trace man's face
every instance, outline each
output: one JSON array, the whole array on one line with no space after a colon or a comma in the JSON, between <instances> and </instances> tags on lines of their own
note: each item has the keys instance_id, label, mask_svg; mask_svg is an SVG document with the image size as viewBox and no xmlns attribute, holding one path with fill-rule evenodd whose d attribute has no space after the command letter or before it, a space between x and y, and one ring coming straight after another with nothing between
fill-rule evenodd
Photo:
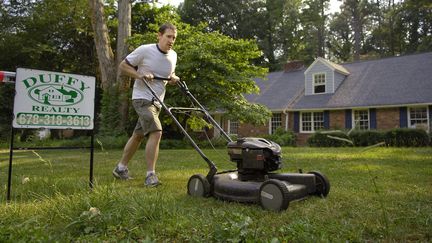
<instances>
[{"instance_id":1,"label":"man's face","mask_svg":"<svg viewBox=\"0 0 432 243\"><path fill-rule=\"evenodd\" d=\"M177 33L177 31L171 29L167 29L166 28L165 33L158 33L158 45L161 50L165 52L168 52L173 46L176 39Z\"/></svg>"}]
</instances>

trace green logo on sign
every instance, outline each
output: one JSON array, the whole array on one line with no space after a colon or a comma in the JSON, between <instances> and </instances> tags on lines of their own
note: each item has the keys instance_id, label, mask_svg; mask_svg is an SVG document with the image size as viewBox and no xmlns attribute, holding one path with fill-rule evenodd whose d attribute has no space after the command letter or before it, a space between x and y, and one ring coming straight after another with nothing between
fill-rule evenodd
<instances>
[{"instance_id":1,"label":"green logo on sign","mask_svg":"<svg viewBox=\"0 0 432 243\"><path fill-rule=\"evenodd\" d=\"M31 98L35 101L42 104L47 105L59 106L72 105L81 102L83 98L83 94L78 90L74 88L68 86L56 84L43 84L31 88L28 93Z\"/></svg>"},{"instance_id":2,"label":"green logo on sign","mask_svg":"<svg viewBox=\"0 0 432 243\"><path fill-rule=\"evenodd\" d=\"M76 104L81 102L84 98L84 94L85 90L91 88L85 84L85 82L67 74L51 73L45 74L40 74L32 76L22 80L22 83L27 90L30 98L39 103L44 105L57 106L67 106Z\"/></svg>"}]
</instances>

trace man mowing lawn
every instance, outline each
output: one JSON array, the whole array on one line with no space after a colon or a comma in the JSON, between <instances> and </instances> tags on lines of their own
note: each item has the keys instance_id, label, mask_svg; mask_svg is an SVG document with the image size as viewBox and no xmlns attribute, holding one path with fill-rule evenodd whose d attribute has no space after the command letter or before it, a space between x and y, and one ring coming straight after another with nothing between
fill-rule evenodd
<instances>
[{"instance_id":1,"label":"man mowing lawn","mask_svg":"<svg viewBox=\"0 0 432 243\"><path fill-rule=\"evenodd\" d=\"M158 43L142 45L136 49L131 53L120 63L119 68L122 73L135 79L132 96L132 103L134 108L138 115L138 120L134 132L125 145L121 159L113 171L114 177L125 180L131 179L127 167L130 160L138 149L145 136L149 136L145 148L145 157L147 165L147 173L145 181L145 186L158 186L160 182L155 172L155 167L159 151L159 145L162 134L162 127L158 117L160 112L161 106L154 98L151 92L144 83L144 79L156 93L162 102L166 91L165 87L167 83L174 84L180 79L175 74L175 70L177 58L177 54L172 48L176 39L177 33L176 27L169 23L161 25L158 32ZM159 77L165 78L170 81L153 79Z\"/></svg>"}]
</instances>

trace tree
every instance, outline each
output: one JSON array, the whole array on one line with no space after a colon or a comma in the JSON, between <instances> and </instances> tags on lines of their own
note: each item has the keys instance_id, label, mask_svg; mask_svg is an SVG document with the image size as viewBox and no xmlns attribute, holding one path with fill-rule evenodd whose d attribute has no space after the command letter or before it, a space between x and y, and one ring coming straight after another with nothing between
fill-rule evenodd
<instances>
[{"instance_id":1,"label":"tree","mask_svg":"<svg viewBox=\"0 0 432 243\"><path fill-rule=\"evenodd\" d=\"M329 31L329 36L327 44L329 51L330 55L330 59L334 59L334 61L346 61L352 59L352 53L351 51L353 48L351 37L351 30L348 22L346 21L347 17L342 15L346 13L336 13L333 17L332 21L330 22Z\"/></svg>"},{"instance_id":2,"label":"tree","mask_svg":"<svg viewBox=\"0 0 432 243\"><path fill-rule=\"evenodd\" d=\"M104 11L104 4L103 0L89 0L89 4L91 12L91 20L94 32L94 38L101 76L102 89L104 90L103 103L105 107L102 109L103 113L102 119L111 120L110 122L103 121L103 129L110 130L113 128L118 131L124 130L127 125L128 115L129 99L127 90L129 89L129 79L120 75L117 71L117 67L127 54L128 50L127 40L131 34L131 2L128 0L118 0L118 31L116 41L117 41L116 56L111 47L111 42ZM120 115L115 114L119 111Z\"/></svg>"},{"instance_id":3,"label":"tree","mask_svg":"<svg viewBox=\"0 0 432 243\"><path fill-rule=\"evenodd\" d=\"M227 0L216 1L208 0L185 0L183 5L180 8L180 14L183 21L195 26L202 22L208 25L206 31L219 31L224 34L233 38L253 39L257 40L258 45L265 55L256 60L256 63L268 67L272 70L280 69L282 62L286 62L289 55L296 56L296 50L300 48L299 43L300 37L295 33L298 33L299 12L300 0L239 0L235 1Z\"/></svg>"},{"instance_id":4,"label":"tree","mask_svg":"<svg viewBox=\"0 0 432 243\"><path fill-rule=\"evenodd\" d=\"M106 91L110 88L115 84L117 78L117 74L113 50L112 51L108 29L105 18L104 13L104 4L103 0L88 0L91 13L91 21L94 33L94 40L99 63L99 67L101 75L101 82L103 90Z\"/></svg>"},{"instance_id":5,"label":"tree","mask_svg":"<svg viewBox=\"0 0 432 243\"><path fill-rule=\"evenodd\" d=\"M325 57L325 26L327 18L325 12L328 8L328 4L329 0L307 0L303 1L303 5L301 17L301 24L303 27L302 34L303 42L305 47L302 51L303 55L307 57L306 62L310 63L317 57Z\"/></svg>"}]
</instances>

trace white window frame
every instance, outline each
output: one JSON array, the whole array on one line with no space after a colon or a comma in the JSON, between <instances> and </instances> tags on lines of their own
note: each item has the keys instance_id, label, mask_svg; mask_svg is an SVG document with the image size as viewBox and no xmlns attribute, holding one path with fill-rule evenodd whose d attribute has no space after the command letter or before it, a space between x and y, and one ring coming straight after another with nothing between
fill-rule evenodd
<instances>
[{"instance_id":1,"label":"white window frame","mask_svg":"<svg viewBox=\"0 0 432 243\"><path fill-rule=\"evenodd\" d=\"M300 115L300 131L303 133L313 133L316 131L324 129L324 111L309 111L307 112L301 112ZM310 122L310 124L311 130L304 130L304 122L306 121L303 121L304 115L308 113L312 114L311 115L311 120L306 122ZM322 118L322 120L317 122L315 114L319 115L318 114L319 112ZM318 122L322 123L322 127L317 127L314 125Z\"/></svg>"},{"instance_id":2,"label":"white window frame","mask_svg":"<svg viewBox=\"0 0 432 243\"><path fill-rule=\"evenodd\" d=\"M314 94L325 94L327 90L326 83L326 74L325 72L323 73L314 73L313 76L313 82L312 93ZM322 86L323 84L324 88L324 92L315 93L315 88L318 86ZM323 80L321 80L321 76L323 77ZM320 80L317 81L318 78L320 78Z\"/></svg>"},{"instance_id":3,"label":"white window frame","mask_svg":"<svg viewBox=\"0 0 432 243\"><path fill-rule=\"evenodd\" d=\"M238 135L239 123L237 120L228 120L228 134L231 135Z\"/></svg>"},{"instance_id":4,"label":"white window frame","mask_svg":"<svg viewBox=\"0 0 432 243\"><path fill-rule=\"evenodd\" d=\"M274 134L277 128L282 127L282 113L273 113L271 119L270 117L269 126L269 134Z\"/></svg>"},{"instance_id":5,"label":"white window frame","mask_svg":"<svg viewBox=\"0 0 432 243\"><path fill-rule=\"evenodd\" d=\"M426 131L430 132L430 127L429 107L427 106L415 106L411 107L408 107L407 118L408 119L407 123L409 128L419 128L423 129L426 128ZM426 117L412 117L413 114L411 114L414 109L425 109L426 115ZM416 120L421 120L419 119L423 120L426 119L426 124L417 127L416 123L413 124L413 121ZM423 124L422 122L421 124Z\"/></svg>"},{"instance_id":6,"label":"white window frame","mask_svg":"<svg viewBox=\"0 0 432 243\"><path fill-rule=\"evenodd\" d=\"M354 109L352 113L352 127L359 130L370 130L370 110L368 109ZM360 112L364 112L366 111L367 113L367 120L363 119L359 119L355 116L358 115L355 113ZM366 121L367 123L367 128L365 127L360 127L359 123L364 122Z\"/></svg>"}]
</instances>

